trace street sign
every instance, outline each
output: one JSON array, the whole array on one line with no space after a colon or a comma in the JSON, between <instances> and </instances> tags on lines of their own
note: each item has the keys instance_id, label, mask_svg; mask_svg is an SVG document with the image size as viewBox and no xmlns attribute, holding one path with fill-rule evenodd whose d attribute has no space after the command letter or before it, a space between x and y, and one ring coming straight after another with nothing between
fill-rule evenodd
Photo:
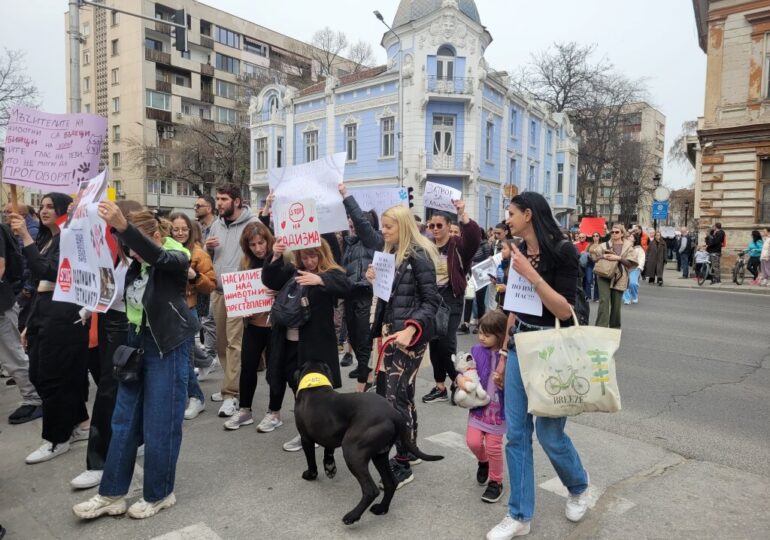
<instances>
[{"instance_id":1,"label":"street sign","mask_svg":"<svg viewBox=\"0 0 770 540\"><path fill-rule=\"evenodd\" d=\"M652 220L662 219L666 219L668 216L669 202L665 201L654 201L652 205Z\"/></svg>"}]
</instances>

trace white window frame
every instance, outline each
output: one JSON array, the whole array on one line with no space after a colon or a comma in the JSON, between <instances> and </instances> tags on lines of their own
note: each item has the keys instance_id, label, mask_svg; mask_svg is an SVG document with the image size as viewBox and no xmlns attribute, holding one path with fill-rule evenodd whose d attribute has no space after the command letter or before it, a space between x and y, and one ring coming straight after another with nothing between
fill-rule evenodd
<instances>
[{"instance_id":1,"label":"white window frame","mask_svg":"<svg viewBox=\"0 0 770 540\"><path fill-rule=\"evenodd\" d=\"M560 163L557 166L557 193L563 193L564 184L563 180L564 174L564 164Z\"/></svg>"},{"instance_id":2,"label":"white window frame","mask_svg":"<svg viewBox=\"0 0 770 540\"><path fill-rule=\"evenodd\" d=\"M528 171L528 179L527 190L531 191L535 191L537 186L536 185L536 168L534 164L530 164Z\"/></svg>"},{"instance_id":3,"label":"white window frame","mask_svg":"<svg viewBox=\"0 0 770 540\"><path fill-rule=\"evenodd\" d=\"M345 140L346 162L357 162L357 124L352 123L344 125L345 135Z\"/></svg>"},{"instance_id":4,"label":"white window frame","mask_svg":"<svg viewBox=\"0 0 770 540\"><path fill-rule=\"evenodd\" d=\"M509 160L509 184L514 185L518 185L517 180L517 176L518 163L517 158L511 157Z\"/></svg>"},{"instance_id":5,"label":"white window frame","mask_svg":"<svg viewBox=\"0 0 770 540\"><path fill-rule=\"evenodd\" d=\"M120 142L121 138L121 132L120 125L113 125L112 128L112 133L113 137L112 138L113 142Z\"/></svg>"},{"instance_id":6,"label":"white window frame","mask_svg":"<svg viewBox=\"0 0 770 540\"><path fill-rule=\"evenodd\" d=\"M119 68L113 68L111 71L111 83L112 85L116 85L120 83L119 74Z\"/></svg>"},{"instance_id":7,"label":"white window frame","mask_svg":"<svg viewBox=\"0 0 770 540\"><path fill-rule=\"evenodd\" d=\"M193 195L192 187L190 183L186 181L176 181L176 195L178 196L189 197Z\"/></svg>"},{"instance_id":8,"label":"white window frame","mask_svg":"<svg viewBox=\"0 0 770 540\"><path fill-rule=\"evenodd\" d=\"M172 95L147 89L146 92L146 107L171 112ZM157 100L161 100L160 104Z\"/></svg>"},{"instance_id":9,"label":"white window frame","mask_svg":"<svg viewBox=\"0 0 770 540\"><path fill-rule=\"evenodd\" d=\"M388 158L395 157L395 117L389 116L390 117L385 117L380 120L381 132L380 157L383 158Z\"/></svg>"},{"instance_id":10,"label":"white window frame","mask_svg":"<svg viewBox=\"0 0 770 540\"><path fill-rule=\"evenodd\" d=\"M90 77L88 76L83 78L83 93L87 93L90 92Z\"/></svg>"},{"instance_id":11,"label":"white window frame","mask_svg":"<svg viewBox=\"0 0 770 540\"><path fill-rule=\"evenodd\" d=\"M255 164L256 170L261 171L267 170L268 166L268 141L267 137L263 137L255 140Z\"/></svg>"},{"instance_id":12,"label":"white window frame","mask_svg":"<svg viewBox=\"0 0 770 540\"><path fill-rule=\"evenodd\" d=\"M112 98L112 113L115 114L120 113L120 97L116 97Z\"/></svg>"},{"instance_id":13,"label":"white window frame","mask_svg":"<svg viewBox=\"0 0 770 540\"><path fill-rule=\"evenodd\" d=\"M110 46L111 56L115 56L119 55L120 50L119 39L113 39Z\"/></svg>"},{"instance_id":14,"label":"white window frame","mask_svg":"<svg viewBox=\"0 0 770 540\"><path fill-rule=\"evenodd\" d=\"M121 167L121 156L120 152L113 152L112 155L112 169L116 169Z\"/></svg>"},{"instance_id":15,"label":"white window frame","mask_svg":"<svg viewBox=\"0 0 770 540\"><path fill-rule=\"evenodd\" d=\"M318 159L318 146L319 130L312 130L304 133L303 135L305 163L308 163L317 159Z\"/></svg>"},{"instance_id":16,"label":"white window frame","mask_svg":"<svg viewBox=\"0 0 770 540\"><path fill-rule=\"evenodd\" d=\"M536 146L537 130L537 124L536 120L531 120L530 122L529 143L530 146L534 147Z\"/></svg>"},{"instance_id":17,"label":"white window frame","mask_svg":"<svg viewBox=\"0 0 770 540\"><path fill-rule=\"evenodd\" d=\"M494 148L493 144L494 138L494 122L490 121L486 121L485 142L485 160L488 162L492 162L494 153Z\"/></svg>"},{"instance_id":18,"label":"white window frame","mask_svg":"<svg viewBox=\"0 0 770 540\"><path fill-rule=\"evenodd\" d=\"M517 119L518 111L513 106L510 110L510 115L511 115L510 119L509 134L511 138L515 139L517 136Z\"/></svg>"}]
</instances>

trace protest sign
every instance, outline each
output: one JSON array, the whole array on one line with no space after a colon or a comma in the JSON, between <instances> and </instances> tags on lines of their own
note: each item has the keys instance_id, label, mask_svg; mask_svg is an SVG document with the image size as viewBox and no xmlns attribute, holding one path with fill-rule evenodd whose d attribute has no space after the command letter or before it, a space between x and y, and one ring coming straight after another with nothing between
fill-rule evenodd
<instances>
[{"instance_id":1,"label":"protest sign","mask_svg":"<svg viewBox=\"0 0 770 540\"><path fill-rule=\"evenodd\" d=\"M86 114L49 114L25 107L17 107L11 110L5 138L5 153L2 176L6 183L47 191L70 193L77 191L79 183L94 176L98 170L101 148L106 134L107 119L96 115Z\"/></svg>"},{"instance_id":2,"label":"protest sign","mask_svg":"<svg viewBox=\"0 0 770 540\"><path fill-rule=\"evenodd\" d=\"M375 279L373 285L373 291L376 296L386 302L390 300L391 292L395 274L395 254L391 254L375 251L372 264L375 274Z\"/></svg>"},{"instance_id":3,"label":"protest sign","mask_svg":"<svg viewBox=\"0 0 770 540\"><path fill-rule=\"evenodd\" d=\"M115 275L112 256L106 241L107 224L97 214L98 202L106 196L107 179L105 170L99 176L81 183L78 202L70 217L60 233L60 251L59 268L53 298L58 301L78 304L94 312L106 312L116 299L118 290Z\"/></svg>"},{"instance_id":4,"label":"protest sign","mask_svg":"<svg viewBox=\"0 0 770 540\"><path fill-rule=\"evenodd\" d=\"M485 287L491 283L492 279L496 276L497 265L492 257L479 263L471 268L471 274L472 284L475 290L477 291Z\"/></svg>"},{"instance_id":5,"label":"protest sign","mask_svg":"<svg viewBox=\"0 0 770 540\"><path fill-rule=\"evenodd\" d=\"M661 236L664 238L675 238L676 234L676 230L675 227L667 226L661 226L660 228Z\"/></svg>"},{"instance_id":6,"label":"protest sign","mask_svg":"<svg viewBox=\"0 0 770 540\"><path fill-rule=\"evenodd\" d=\"M262 269L253 269L245 271L221 274L220 279L222 284L227 316L229 318L243 317L258 313L270 311L273 303L273 293L263 285L261 278Z\"/></svg>"},{"instance_id":7,"label":"protest sign","mask_svg":"<svg viewBox=\"0 0 770 540\"><path fill-rule=\"evenodd\" d=\"M285 204L292 201L296 201L299 196L314 199L316 207L319 233L328 233L347 230L348 226L345 210L337 187L343 180L346 153L342 152L304 164L279 168L272 168L268 170L268 183L275 196L275 205Z\"/></svg>"},{"instance_id":8,"label":"protest sign","mask_svg":"<svg viewBox=\"0 0 770 540\"><path fill-rule=\"evenodd\" d=\"M590 237L595 233L597 233L604 237L606 224L605 218L601 217L584 217L581 221L579 231Z\"/></svg>"},{"instance_id":9,"label":"protest sign","mask_svg":"<svg viewBox=\"0 0 770 540\"><path fill-rule=\"evenodd\" d=\"M432 208L443 211L456 214L457 211L452 201L454 201L462 199L462 193L457 189L431 182L426 182L423 197L423 203L426 208Z\"/></svg>"},{"instance_id":10,"label":"protest sign","mask_svg":"<svg viewBox=\"0 0 770 540\"><path fill-rule=\"evenodd\" d=\"M274 216L274 228L276 241L282 241L287 247L287 251L291 251L320 246L321 240L316 212L317 208L314 199L304 199L287 202L282 202L275 207Z\"/></svg>"},{"instance_id":11,"label":"protest sign","mask_svg":"<svg viewBox=\"0 0 770 540\"><path fill-rule=\"evenodd\" d=\"M408 191L405 187L383 186L382 187L360 188L354 188L348 189L348 194L354 197L359 207L364 211L375 210L381 225L381 218L384 212L390 208L401 205L408 208Z\"/></svg>"},{"instance_id":12,"label":"protest sign","mask_svg":"<svg viewBox=\"0 0 770 540\"><path fill-rule=\"evenodd\" d=\"M519 274L511 267L509 271L508 281L506 285L506 292L504 300L504 309L511 312L542 316L543 309L543 305L532 284L526 279Z\"/></svg>"}]
</instances>

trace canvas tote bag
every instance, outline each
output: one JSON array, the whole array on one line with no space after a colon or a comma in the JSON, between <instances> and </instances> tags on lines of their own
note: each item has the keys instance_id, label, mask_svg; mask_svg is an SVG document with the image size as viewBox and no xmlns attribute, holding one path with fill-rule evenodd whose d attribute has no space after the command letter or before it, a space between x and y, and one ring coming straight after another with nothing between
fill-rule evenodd
<instances>
[{"instance_id":1,"label":"canvas tote bag","mask_svg":"<svg viewBox=\"0 0 770 540\"><path fill-rule=\"evenodd\" d=\"M586 412L617 412L622 408L616 374L614 357L620 345L621 330L579 325L573 309L574 326L562 328L557 317L555 329L518 333L514 335L521 376L528 400L528 413L536 416L553 417L571 416Z\"/></svg>"}]
</instances>

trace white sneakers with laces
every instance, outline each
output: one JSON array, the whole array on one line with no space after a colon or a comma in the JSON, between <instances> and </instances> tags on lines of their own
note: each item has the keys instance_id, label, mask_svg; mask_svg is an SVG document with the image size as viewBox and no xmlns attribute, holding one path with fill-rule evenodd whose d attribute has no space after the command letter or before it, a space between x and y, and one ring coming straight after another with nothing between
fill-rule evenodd
<instances>
[{"instance_id":1,"label":"white sneakers with laces","mask_svg":"<svg viewBox=\"0 0 770 540\"><path fill-rule=\"evenodd\" d=\"M222 402L224 399L220 391L212 394L211 395L210 397L213 402Z\"/></svg>"},{"instance_id":2,"label":"white sneakers with laces","mask_svg":"<svg viewBox=\"0 0 770 540\"><path fill-rule=\"evenodd\" d=\"M126 513L127 509L127 504L125 496L113 497L106 497L97 494L87 501L77 504L73 508L73 512L79 519L93 519L103 515L120 515Z\"/></svg>"},{"instance_id":3,"label":"white sneakers with laces","mask_svg":"<svg viewBox=\"0 0 770 540\"><path fill-rule=\"evenodd\" d=\"M234 397L227 397L223 402L220 408L218 413L219 417L230 417L234 415L238 410L239 406L238 399Z\"/></svg>"},{"instance_id":4,"label":"white sneakers with laces","mask_svg":"<svg viewBox=\"0 0 770 540\"><path fill-rule=\"evenodd\" d=\"M224 427L227 430L237 430L242 426L254 424L254 420L251 411L247 409L241 409L239 412L233 415L225 422Z\"/></svg>"},{"instance_id":5,"label":"white sneakers with laces","mask_svg":"<svg viewBox=\"0 0 770 540\"><path fill-rule=\"evenodd\" d=\"M164 509L169 508L175 505L176 501L174 493L172 493L160 500L152 503L145 501L143 498L131 505L128 509L128 516L135 519L143 519L151 517L155 515L160 511Z\"/></svg>"},{"instance_id":6,"label":"white sneakers with laces","mask_svg":"<svg viewBox=\"0 0 770 540\"><path fill-rule=\"evenodd\" d=\"M35 464L45 462L65 453L70 450L70 442L55 444L43 440L43 444L36 450L27 456L25 460L26 464Z\"/></svg>"},{"instance_id":7,"label":"white sneakers with laces","mask_svg":"<svg viewBox=\"0 0 770 540\"><path fill-rule=\"evenodd\" d=\"M506 514L502 521L487 533L486 538L488 540L510 540L517 536L523 536L529 534L530 530L530 522L525 522L517 520L510 516L510 514Z\"/></svg>"},{"instance_id":8,"label":"white sneakers with laces","mask_svg":"<svg viewBox=\"0 0 770 540\"><path fill-rule=\"evenodd\" d=\"M201 402L198 398L190 397L188 405L184 413L184 420L190 420L196 418L199 414L205 410L205 403Z\"/></svg>"},{"instance_id":9,"label":"white sneakers with laces","mask_svg":"<svg viewBox=\"0 0 770 540\"><path fill-rule=\"evenodd\" d=\"M276 412L272 412L268 411L256 428L258 432L264 433L268 433L273 431L284 424L280 418L280 413Z\"/></svg>"},{"instance_id":10,"label":"white sneakers with laces","mask_svg":"<svg viewBox=\"0 0 770 540\"><path fill-rule=\"evenodd\" d=\"M86 470L71 481L70 484L74 489L88 489L99 485L103 475L103 470Z\"/></svg>"},{"instance_id":11,"label":"white sneakers with laces","mask_svg":"<svg viewBox=\"0 0 770 540\"><path fill-rule=\"evenodd\" d=\"M587 487L583 493L575 495L569 494L567 500L565 512L567 519L573 522L578 522L582 520L589 506L590 500L590 478L586 470L586 479Z\"/></svg>"},{"instance_id":12,"label":"white sneakers with laces","mask_svg":"<svg viewBox=\"0 0 770 540\"><path fill-rule=\"evenodd\" d=\"M70 444L81 441L87 441L89 437L90 431L90 426L87 428L83 428L76 426L73 430L70 439Z\"/></svg>"}]
</instances>

